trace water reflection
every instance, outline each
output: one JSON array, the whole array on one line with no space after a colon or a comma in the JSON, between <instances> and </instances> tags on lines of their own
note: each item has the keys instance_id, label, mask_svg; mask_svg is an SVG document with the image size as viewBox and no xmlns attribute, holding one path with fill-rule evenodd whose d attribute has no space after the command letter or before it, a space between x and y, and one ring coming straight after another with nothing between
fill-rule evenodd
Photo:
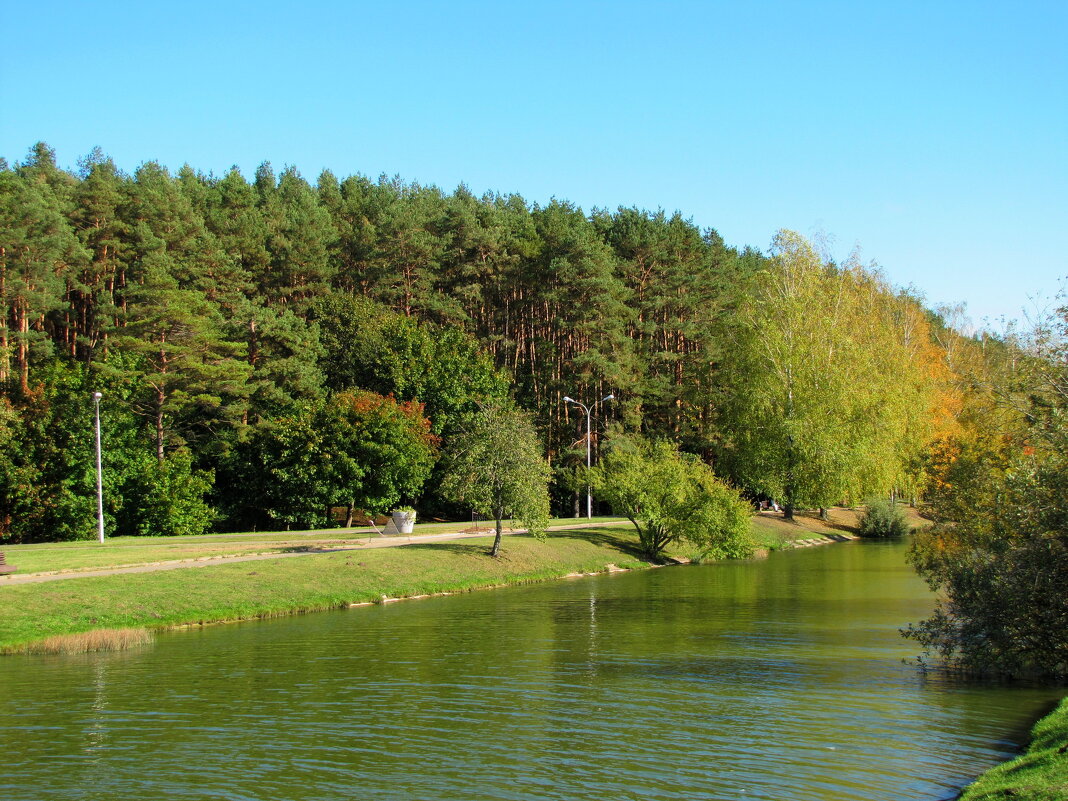
<instances>
[{"instance_id":1,"label":"water reflection","mask_svg":"<svg viewBox=\"0 0 1068 801\"><path fill-rule=\"evenodd\" d=\"M167 635L146 651L83 658L0 660L0 735L9 769L0 780L3 798L557 799L940 799L1008 752L1035 715L1059 693L1044 688L976 687L924 676L900 662L912 652L896 631L931 608L926 590L903 564L899 548L865 543L776 555L764 562L648 571Z\"/></svg>"},{"instance_id":2,"label":"water reflection","mask_svg":"<svg viewBox=\"0 0 1068 801\"><path fill-rule=\"evenodd\" d=\"M91 714L87 724L84 753L88 756L93 756L97 752L103 750L107 745L107 730L105 718L109 706L107 695L107 655L94 655L92 670L93 700L91 706Z\"/></svg>"}]
</instances>

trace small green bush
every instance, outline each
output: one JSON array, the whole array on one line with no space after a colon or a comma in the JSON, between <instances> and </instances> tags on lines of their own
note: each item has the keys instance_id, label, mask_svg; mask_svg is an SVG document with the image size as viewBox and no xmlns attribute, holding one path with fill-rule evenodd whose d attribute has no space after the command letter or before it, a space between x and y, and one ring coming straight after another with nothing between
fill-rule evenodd
<instances>
[{"instance_id":1,"label":"small green bush","mask_svg":"<svg viewBox=\"0 0 1068 801\"><path fill-rule=\"evenodd\" d=\"M903 511L891 499L881 499L870 502L860 522L860 534L864 537L897 537L906 535L911 532Z\"/></svg>"}]
</instances>

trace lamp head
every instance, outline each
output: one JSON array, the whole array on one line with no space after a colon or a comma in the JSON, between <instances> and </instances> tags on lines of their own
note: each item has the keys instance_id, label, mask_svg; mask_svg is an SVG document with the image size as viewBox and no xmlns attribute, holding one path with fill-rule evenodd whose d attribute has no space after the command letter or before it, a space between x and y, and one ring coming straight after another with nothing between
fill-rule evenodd
<instances>
[{"instance_id":1,"label":"lamp head","mask_svg":"<svg viewBox=\"0 0 1068 801\"><path fill-rule=\"evenodd\" d=\"M93 393L93 398L97 401L99 401L102 397L102 393L98 391Z\"/></svg>"},{"instance_id":2,"label":"lamp head","mask_svg":"<svg viewBox=\"0 0 1068 801\"><path fill-rule=\"evenodd\" d=\"M614 400L614 394L610 394L604 398L603 397L603 401L607 401Z\"/></svg>"},{"instance_id":3,"label":"lamp head","mask_svg":"<svg viewBox=\"0 0 1068 801\"><path fill-rule=\"evenodd\" d=\"M566 395L563 399L564 402L569 403L575 403L577 402L573 399L567 396Z\"/></svg>"}]
</instances>

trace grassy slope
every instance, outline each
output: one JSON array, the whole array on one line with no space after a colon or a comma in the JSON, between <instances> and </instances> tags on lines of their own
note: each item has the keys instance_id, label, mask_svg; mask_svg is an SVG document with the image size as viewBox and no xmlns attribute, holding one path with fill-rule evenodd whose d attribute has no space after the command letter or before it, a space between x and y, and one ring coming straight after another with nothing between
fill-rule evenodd
<instances>
[{"instance_id":1,"label":"grassy slope","mask_svg":"<svg viewBox=\"0 0 1068 801\"><path fill-rule=\"evenodd\" d=\"M110 537L102 544L92 541L84 541L1 546L9 563L16 566L20 574L40 572L58 572L152 564L168 561L209 559L214 557L315 550L345 546L356 546L367 541L370 529L327 529L312 531L237 533L176 537ZM450 533L470 528L471 523L429 523L416 526L415 535ZM573 517L550 521L550 525L568 525L574 523ZM615 518L593 518L593 522L619 520ZM482 522L479 527L493 525Z\"/></svg>"},{"instance_id":2,"label":"grassy slope","mask_svg":"<svg viewBox=\"0 0 1068 801\"><path fill-rule=\"evenodd\" d=\"M641 567L632 527L625 522L617 527L553 533L544 542L521 536L507 538L500 561L486 556L487 539L469 539L426 545L319 553L298 559L218 564L195 568L98 577L76 578L42 584L0 584L0 649L9 649L58 635L85 632L103 628L158 627L230 621L341 607L382 598L464 591L483 586L549 579L577 572L594 572L610 565ZM93 542L8 547L4 550L20 571L86 569L238 554L326 549L359 541L340 530L329 531L215 535L198 537L124 537L107 540L103 547ZM757 546L775 549L794 539L838 533L855 519L849 511L840 511L829 525L814 518L801 517L789 523L776 516L760 515L752 523ZM421 525L416 533L439 533L467 527L456 523ZM683 548L676 555L691 555Z\"/></svg>"},{"instance_id":3,"label":"grassy slope","mask_svg":"<svg viewBox=\"0 0 1068 801\"><path fill-rule=\"evenodd\" d=\"M754 537L761 547L775 549L790 541L809 538L817 538L841 534L855 534L859 520L859 512L850 509L834 508L829 511L829 521L821 521L816 512L797 512L793 521L784 520L781 514L769 512L756 515L753 519L753 527ZM917 527L928 524L912 509L905 509L910 526Z\"/></svg>"},{"instance_id":4,"label":"grassy slope","mask_svg":"<svg viewBox=\"0 0 1068 801\"><path fill-rule=\"evenodd\" d=\"M66 579L55 583L0 585L0 649L8 649L57 635L74 634L103 628L156 627L247 619L331 608L389 598L548 579L572 573L603 571L606 565L641 567L632 526L622 524L613 527L552 533L543 543L521 536L508 538L499 561L486 556L487 538L393 548L324 552L301 558L218 564L181 570ZM327 548L343 543L342 531L214 536L190 538L118 538L104 543L65 543L7 548L8 557L21 571L80 569L237 554ZM754 517L754 538L761 547L776 548L791 540L839 533L856 520L849 510L836 510L829 525L811 517L800 517L792 523L770 514ZM458 529L458 525L419 526L417 534ZM691 556L682 548L676 555Z\"/></svg>"},{"instance_id":5,"label":"grassy slope","mask_svg":"<svg viewBox=\"0 0 1068 801\"><path fill-rule=\"evenodd\" d=\"M102 544L92 541L85 541L2 546L9 563L16 565L20 574L40 572L60 572L152 564L169 561L210 559L214 557L316 550L359 545L367 541L367 530L328 529L308 532L269 532L208 535L192 537L125 537L109 538ZM856 524L856 514L848 510L832 510L831 522L825 523L814 516L799 515L794 522L783 521L781 515L763 514L753 518L753 534L759 547L775 549L792 540L824 536L850 530ZM418 524L415 535L455 532L471 527L469 523ZM552 520L550 525L567 525L574 522L573 518ZM594 518L593 522L608 522L619 518Z\"/></svg>"},{"instance_id":6,"label":"grassy slope","mask_svg":"<svg viewBox=\"0 0 1068 801\"><path fill-rule=\"evenodd\" d=\"M55 635L79 633L101 628L156 627L249 619L341 607L351 604L380 600L382 596L402 597L548 579L572 573L603 571L609 563L625 567L641 566L629 526L557 533L542 542L523 536L509 537L498 560L487 556L488 538L372 550L325 553L300 558L224 564L180 570L67 579L63 581L0 587L0 648L7 649Z\"/></svg>"},{"instance_id":7,"label":"grassy slope","mask_svg":"<svg viewBox=\"0 0 1068 801\"><path fill-rule=\"evenodd\" d=\"M1038 722L1032 732L1032 740L1027 752L1016 759L993 768L968 787L961 796L961 801L998 801L1010 799L1032 801L1065 801L1068 797L1068 698L1052 713Z\"/></svg>"}]
</instances>

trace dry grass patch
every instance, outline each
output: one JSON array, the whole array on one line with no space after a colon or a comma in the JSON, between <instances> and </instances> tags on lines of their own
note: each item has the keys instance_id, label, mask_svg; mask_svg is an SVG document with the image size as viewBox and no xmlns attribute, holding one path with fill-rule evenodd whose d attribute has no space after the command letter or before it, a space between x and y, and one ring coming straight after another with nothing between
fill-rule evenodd
<instances>
[{"instance_id":1,"label":"dry grass patch","mask_svg":"<svg viewBox=\"0 0 1068 801\"><path fill-rule=\"evenodd\" d=\"M152 641L152 635L146 628L120 628L118 629L97 629L87 632L53 636L34 642L8 649L9 653L54 654L74 654L105 651L117 651L147 644Z\"/></svg>"}]
</instances>

